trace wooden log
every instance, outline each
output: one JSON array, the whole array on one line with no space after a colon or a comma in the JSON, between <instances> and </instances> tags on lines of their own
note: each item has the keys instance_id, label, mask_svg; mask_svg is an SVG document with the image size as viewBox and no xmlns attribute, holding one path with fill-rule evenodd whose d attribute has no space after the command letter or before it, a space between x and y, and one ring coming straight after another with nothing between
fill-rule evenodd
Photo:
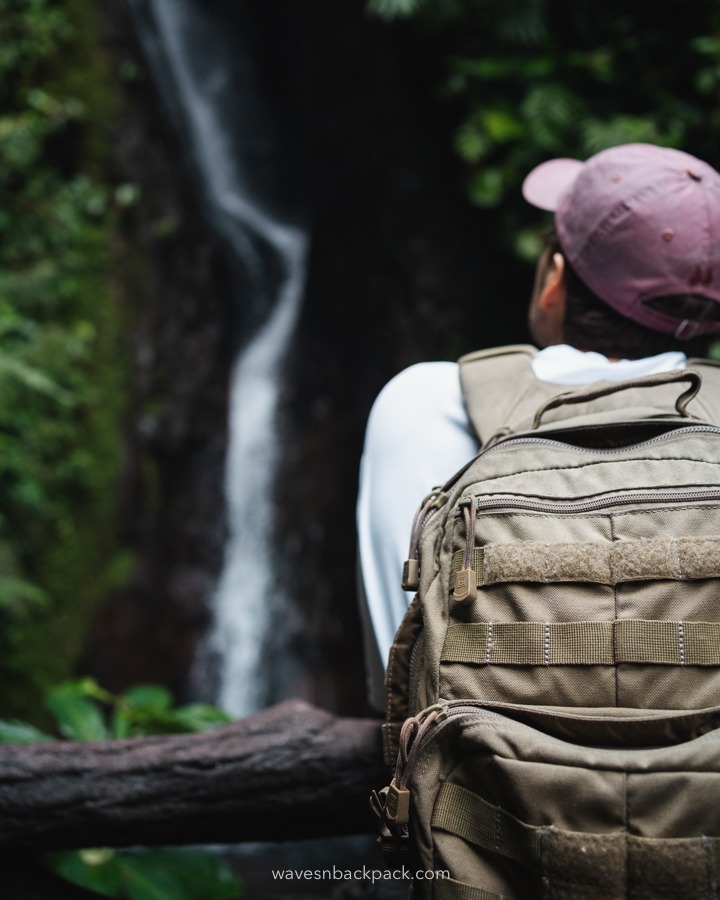
<instances>
[{"instance_id":1,"label":"wooden log","mask_svg":"<svg viewBox=\"0 0 720 900\"><path fill-rule=\"evenodd\" d=\"M340 718L297 699L276 705L236 723L205 733L102 742L70 742L0 745L0 850L41 850L98 846L159 845L291 840L372 832L373 824L368 805L369 790L385 785L388 776L382 761L379 720Z\"/></svg>"}]
</instances>

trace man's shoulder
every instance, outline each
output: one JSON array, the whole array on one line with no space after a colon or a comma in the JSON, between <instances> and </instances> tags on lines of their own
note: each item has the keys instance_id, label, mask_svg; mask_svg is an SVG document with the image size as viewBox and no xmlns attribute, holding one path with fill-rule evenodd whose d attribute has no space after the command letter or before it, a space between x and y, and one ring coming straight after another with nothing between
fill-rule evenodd
<instances>
[{"instance_id":1,"label":"man's shoulder","mask_svg":"<svg viewBox=\"0 0 720 900\"><path fill-rule=\"evenodd\" d=\"M458 364L453 362L435 361L415 364L399 372L385 385L378 395L371 410L368 426L373 433L389 431L396 433L404 430L408 433L416 433L424 428L428 420L440 415L453 415L462 403Z\"/></svg>"},{"instance_id":2,"label":"man's shoulder","mask_svg":"<svg viewBox=\"0 0 720 900\"><path fill-rule=\"evenodd\" d=\"M421 387L431 389L439 389L449 386L454 386L458 378L458 366L457 362L439 361L428 361L414 364L402 370L389 380L378 396L401 394L407 392L412 392Z\"/></svg>"}]
</instances>

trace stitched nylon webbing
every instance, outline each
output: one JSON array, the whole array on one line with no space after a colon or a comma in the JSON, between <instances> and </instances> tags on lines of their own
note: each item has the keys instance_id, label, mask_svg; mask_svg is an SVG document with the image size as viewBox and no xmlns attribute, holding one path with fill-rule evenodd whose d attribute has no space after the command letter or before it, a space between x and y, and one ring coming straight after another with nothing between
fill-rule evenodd
<instances>
[{"instance_id":1,"label":"stitched nylon webbing","mask_svg":"<svg viewBox=\"0 0 720 900\"><path fill-rule=\"evenodd\" d=\"M652 539L628 540L612 542L557 542L521 541L510 543L491 543L473 550L473 569L477 573L477 587L500 583L521 582L555 583L566 582L586 582L609 585L642 580L691 580L720 577L720 537L713 536L704 538ZM454 576L463 566L464 550L453 553L450 589L454 587Z\"/></svg>"},{"instance_id":2,"label":"stitched nylon webbing","mask_svg":"<svg viewBox=\"0 0 720 900\"><path fill-rule=\"evenodd\" d=\"M548 826L530 826L457 784L445 783L440 789L431 822L432 827L456 836L472 844L514 860L539 875L552 890L549 896L570 900L617 900L627 898L662 900L695 900L716 896L720 869L720 838L712 837L658 839L637 837L624 832L596 834L565 831ZM451 889L446 900L460 900L461 894Z\"/></svg>"},{"instance_id":3,"label":"stitched nylon webbing","mask_svg":"<svg viewBox=\"0 0 720 900\"><path fill-rule=\"evenodd\" d=\"M556 623L526 622L505 623L483 622L453 624L448 629L440 661L478 664L521 665L613 665L621 663L702 666L720 666L720 622L683 622L636 620L617 620Z\"/></svg>"},{"instance_id":4,"label":"stitched nylon webbing","mask_svg":"<svg viewBox=\"0 0 720 900\"><path fill-rule=\"evenodd\" d=\"M533 870L538 869L541 856L542 830L530 827L498 807L494 806L460 785L445 783L440 790L431 821L431 826L456 835L471 843L510 858Z\"/></svg>"}]
</instances>

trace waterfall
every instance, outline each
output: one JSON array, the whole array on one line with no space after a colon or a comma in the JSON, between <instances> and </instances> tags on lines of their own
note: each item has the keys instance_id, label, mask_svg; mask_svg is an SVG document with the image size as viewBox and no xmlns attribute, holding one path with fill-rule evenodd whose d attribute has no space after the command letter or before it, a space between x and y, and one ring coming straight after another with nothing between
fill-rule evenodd
<instances>
[{"instance_id":1,"label":"waterfall","mask_svg":"<svg viewBox=\"0 0 720 900\"><path fill-rule=\"evenodd\" d=\"M243 716L263 705L262 664L263 648L269 631L270 595L277 590L271 546L272 484L278 453L278 440L275 432L279 371L296 323L304 289L307 237L303 229L276 211L278 186L272 172L273 132L258 86L251 53L226 26L217 5L197 0L129 0L150 68L198 176L212 225L225 241L238 274L240 315L251 335L245 339L234 365L230 391L229 444L226 465L228 536L224 565L213 600L214 620L209 640L217 669L217 702L230 712ZM242 16L242 3L233 8L234 16Z\"/></svg>"},{"instance_id":2,"label":"waterfall","mask_svg":"<svg viewBox=\"0 0 720 900\"><path fill-rule=\"evenodd\" d=\"M289 229L274 229L278 248L283 250L289 268L273 313L250 344L240 355L234 367L231 390L230 439L226 468L226 485L230 531L226 551L226 559L215 597L215 617L212 643L220 663L218 701L222 708L236 714L247 714L263 705L262 655L271 612L277 613L276 605L270 602L271 592L276 588L271 543L271 489L278 449L274 426L278 392L277 372L293 330L302 293L305 256L305 236Z\"/></svg>"}]
</instances>

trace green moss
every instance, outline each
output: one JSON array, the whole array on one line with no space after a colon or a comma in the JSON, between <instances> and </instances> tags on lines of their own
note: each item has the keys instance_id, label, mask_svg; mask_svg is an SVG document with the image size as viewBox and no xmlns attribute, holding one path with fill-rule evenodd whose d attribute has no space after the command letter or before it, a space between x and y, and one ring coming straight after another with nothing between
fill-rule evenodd
<instances>
[{"instance_id":1,"label":"green moss","mask_svg":"<svg viewBox=\"0 0 720 900\"><path fill-rule=\"evenodd\" d=\"M47 686L70 673L81 651L89 617L112 583L128 568L116 535L118 480L121 461L120 425L127 404L128 354L123 342L127 324L118 289L118 261L111 252L118 225L108 140L122 101L110 59L99 39L98 5L88 0L0 2L0 210L0 545L9 587L3 594L0 572L0 673L4 686L0 707L1 714L36 714Z\"/></svg>"}]
</instances>

